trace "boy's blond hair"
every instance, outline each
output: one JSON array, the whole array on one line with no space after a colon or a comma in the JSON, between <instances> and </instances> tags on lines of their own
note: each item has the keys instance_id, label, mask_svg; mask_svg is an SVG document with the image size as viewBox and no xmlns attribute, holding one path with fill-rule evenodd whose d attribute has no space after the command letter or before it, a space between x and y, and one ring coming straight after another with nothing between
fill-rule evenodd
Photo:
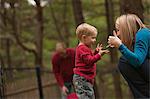
<instances>
[{"instance_id":1,"label":"boy's blond hair","mask_svg":"<svg viewBox=\"0 0 150 99\"><path fill-rule=\"evenodd\" d=\"M85 35L89 36L93 33L97 33L97 29L93 26L89 24L85 23L83 23L79 25L76 30L76 35L80 41L82 36L83 35Z\"/></svg>"}]
</instances>

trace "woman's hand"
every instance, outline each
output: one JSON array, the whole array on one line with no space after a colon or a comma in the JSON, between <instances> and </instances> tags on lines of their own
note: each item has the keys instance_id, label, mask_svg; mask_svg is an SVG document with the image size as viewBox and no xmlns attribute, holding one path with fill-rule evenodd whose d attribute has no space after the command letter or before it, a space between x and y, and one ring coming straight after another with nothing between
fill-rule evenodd
<instances>
[{"instance_id":1,"label":"woman's hand","mask_svg":"<svg viewBox=\"0 0 150 99\"><path fill-rule=\"evenodd\" d=\"M119 47L122 43L122 42L117 36L116 32L114 30L113 33L114 36L109 36L108 41L108 43L110 47L114 47L119 48Z\"/></svg>"}]
</instances>

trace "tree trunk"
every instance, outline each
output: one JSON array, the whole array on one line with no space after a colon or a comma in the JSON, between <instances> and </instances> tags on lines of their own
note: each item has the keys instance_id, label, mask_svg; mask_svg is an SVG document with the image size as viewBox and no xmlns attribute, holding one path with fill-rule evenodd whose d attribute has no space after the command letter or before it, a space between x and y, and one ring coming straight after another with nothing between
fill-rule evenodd
<instances>
[{"instance_id":1,"label":"tree trunk","mask_svg":"<svg viewBox=\"0 0 150 99\"><path fill-rule=\"evenodd\" d=\"M142 4L142 0L121 0L120 3L121 7L120 5L121 14L131 13L135 14L140 17L141 20L145 19L144 18L143 14L144 12L144 8Z\"/></svg>"},{"instance_id":2,"label":"tree trunk","mask_svg":"<svg viewBox=\"0 0 150 99\"><path fill-rule=\"evenodd\" d=\"M39 66L43 67L43 61L42 63L43 59L43 28L44 30L43 23L43 8L41 7L40 0L35 0L36 4L36 9L37 13L36 17L37 19L37 32L35 38L36 36L36 55L37 53L35 63L38 67Z\"/></svg>"},{"instance_id":3,"label":"tree trunk","mask_svg":"<svg viewBox=\"0 0 150 99\"><path fill-rule=\"evenodd\" d=\"M99 82L98 80L99 84L98 87L99 85L98 89L99 87L99 98L97 99L105 99L107 97L105 97L107 90L106 92L105 82L101 74L99 72L98 74L98 78Z\"/></svg>"},{"instance_id":4,"label":"tree trunk","mask_svg":"<svg viewBox=\"0 0 150 99\"><path fill-rule=\"evenodd\" d=\"M99 99L100 98L99 93L98 86L96 82L96 78L95 77L94 87L93 87L95 94L95 99Z\"/></svg>"},{"instance_id":5,"label":"tree trunk","mask_svg":"<svg viewBox=\"0 0 150 99\"><path fill-rule=\"evenodd\" d=\"M82 2L79 0L72 0L72 3L74 15L76 26L77 26L85 21L84 20L84 19L82 11Z\"/></svg>"},{"instance_id":6,"label":"tree trunk","mask_svg":"<svg viewBox=\"0 0 150 99\"><path fill-rule=\"evenodd\" d=\"M10 49L10 44L11 46L10 42L11 44L10 39L7 38L6 41L6 50L7 64L8 68L12 68L11 60ZM7 71L7 75L8 79L12 79L13 77L13 71L11 70L9 71Z\"/></svg>"},{"instance_id":7,"label":"tree trunk","mask_svg":"<svg viewBox=\"0 0 150 99\"><path fill-rule=\"evenodd\" d=\"M105 0L106 14L107 19L107 23L108 35L112 35L114 23L114 15L113 11L114 13L113 4L112 0ZM112 75L113 77L113 81L115 92L116 99L122 99L122 92L120 84L120 76L118 72L114 72ZM118 58L117 55L118 57L117 50L115 49L111 49L110 52L111 53L110 57L111 61L110 59L112 66L110 68L114 67L115 66L116 68L116 63L118 62Z\"/></svg>"},{"instance_id":8,"label":"tree trunk","mask_svg":"<svg viewBox=\"0 0 150 99\"><path fill-rule=\"evenodd\" d=\"M64 3L64 11L63 15L64 23L63 21L64 29L64 35L66 39L65 38L65 43L67 46L68 48L69 44L69 40L70 34L68 26L67 12L67 3L68 5L67 0L65 0Z\"/></svg>"},{"instance_id":9,"label":"tree trunk","mask_svg":"<svg viewBox=\"0 0 150 99\"><path fill-rule=\"evenodd\" d=\"M0 53L0 99L3 99L4 95L5 86L4 81L4 77L2 76L4 76L3 72L4 64L4 60L2 56L1 55Z\"/></svg>"},{"instance_id":10,"label":"tree trunk","mask_svg":"<svg viewBox=\"0 0 150 99\"><path fill-rule=\"evenodd\" d=\"M63 41L64 41L64 38L61 32L60 26L58 24L57 18L56 18L53 7L52 8L52 4L50 4L50 8L52 17L54 21L54 24L56 28L56 30L58 34L60 40Z\"/></svg>"},{"instance_id":11,"label":"tree trunk","mask_svg":"<svg viewBox=\"0 0 150 99\"><path fill-rule=\"evenodd\" d=\"M6 20L6 18L7 13L4 3L5 5L5 1L3 0L1 0L0 5L0 10L1 8L0 13L1 20L0 23L1 29L5 30L3 31L4 33L7 25Z\"/></svg>"}]
</instances>

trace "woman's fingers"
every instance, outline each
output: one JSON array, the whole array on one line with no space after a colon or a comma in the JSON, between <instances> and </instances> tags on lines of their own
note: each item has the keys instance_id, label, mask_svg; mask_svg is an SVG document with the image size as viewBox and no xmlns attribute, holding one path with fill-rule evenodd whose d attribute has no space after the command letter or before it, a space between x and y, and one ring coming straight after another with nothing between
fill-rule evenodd
<instances>
[{"instance_id":1,"label":"woman's fingers","mask_svg":"<svg viewBox=\"0 0 150 99\"><path fill-rule=\"evenodd\" d=\"M113 34L116 38L117 36L117 34L115 30L114 29Z\"/></svg>"},{"instance_id":2,"label":"woman's fingers","mask_svg":"<svg viewBox=\"0 0 150 99\"><path fill-rule=\"evenodd\" d=\"M112 47L113 39L114 36L109 36L108 41L109 46Z\"/></svg>"}]
</instances>

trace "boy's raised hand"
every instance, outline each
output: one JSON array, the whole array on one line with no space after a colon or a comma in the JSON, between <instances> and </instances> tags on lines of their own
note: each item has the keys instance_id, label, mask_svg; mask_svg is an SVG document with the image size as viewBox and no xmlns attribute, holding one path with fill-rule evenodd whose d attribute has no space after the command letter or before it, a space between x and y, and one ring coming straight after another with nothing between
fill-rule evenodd
<instances>
[{"instance_id":1,"label":"boy's raised hand","mask_svg":"<svg viewBox=\"0 0 150 99\"><path fill-rule=\"evenodd\" d=\"M102 44L98 44L96 50L97 52L98 50L98 53L102 56L105 54L109 53L109 50L103 50L102 47L103 49Z\"/></svg>"},{"instance_id":2,"label":"boy's raised hand","mask_svg":"<svg viewBox=\"0 0 150 99\"><path fill-rule=\"evenodd\" d=\"M100 44L98 42L96 49L97 52L99 52Z\"/></svg>"}]
</instances>

